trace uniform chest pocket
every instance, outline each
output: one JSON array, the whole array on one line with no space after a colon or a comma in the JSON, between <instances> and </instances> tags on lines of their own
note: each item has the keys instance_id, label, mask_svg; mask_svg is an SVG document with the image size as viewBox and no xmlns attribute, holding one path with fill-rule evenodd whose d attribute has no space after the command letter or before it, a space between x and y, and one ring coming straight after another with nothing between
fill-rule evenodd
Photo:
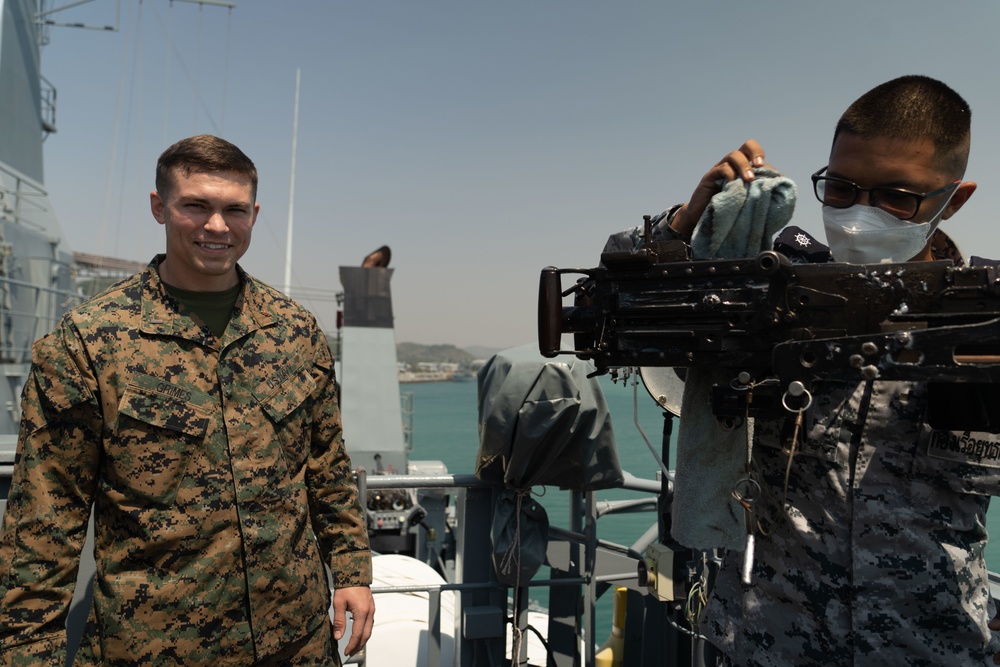
<instances>
[{"instance_id":1,"label":"uniform chest pocket","mask_svg":"<svg viewBox=\"0 0 1000 667\"><path fill-rule=\"evenodd\" d=\"M148 381L128 385L121 399L114 431L106 446L108 483L126 496L160 504L171 504L182 481L195 448L201 446L208 428L209 416L204 408L192 402L192 392L176 389L168 383L158 383L160 388L144 386Z\"/></svg>"},{"instance_id":2,"label":"uniform chest pocket","mask_svg":"<svg viewBox=\"0 0 1000 667\"><path fill-rule=\"evenodd\" d=\"M274 430L274 436L281 444L282 450L289 473L294 474L305 462L309 454L310 440L311 416L307 410L301 409L308 403L307 399L312 395L318 385L310 372L310 366L304 365L287 372L277 374L278 382L273 378L260 384L253 392L263 410L268 417Z\"/></svg>"}]
</instances>

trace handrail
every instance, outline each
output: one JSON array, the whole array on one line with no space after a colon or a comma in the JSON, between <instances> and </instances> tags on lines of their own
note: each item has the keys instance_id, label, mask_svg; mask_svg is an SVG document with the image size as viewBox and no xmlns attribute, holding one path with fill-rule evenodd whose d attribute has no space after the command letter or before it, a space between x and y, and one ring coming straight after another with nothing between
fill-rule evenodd
<instances>
[{"instance_id":1,"label":"handrail","mask_svg":"<svg viewBox=\"0 0 1000 667\"><path fill-rule=\"evenodd\" d=\"M365 472L367 487L371 489L433 488L486 488L500 485L481 480L471 473L463 473L439 475L372 474ZM358 474L362 474L362 470L357 470Z\"/></svg>"},{"instance_id":2,"label":"handrail","mask_svg":"<svg viewBox=\"0 0 1000 667\"><path fill-rule=\"evenodd\" d=\"M39 183L6 163L0 162L0 174L6 174L14 179L13 189L2 186L4 181L0 180L0 216L7 217L11 214L16 224L26 224L44 230L44 226L33 222L23 217L22 208L29 207L38 212L45 212L49 210L38 200L44 201L48 195L47 190ZM6 201L6 195L12 195L14 200L11 204Z\"/></svg>"},{"instance_id":3,"label":"handrail","mask_svg":"<svg viewBox=\"0 0 1000 667\"><path fill-rule=\"evenodd\" d=\"M529 580L516 589L552 589L569 586L586 586L581 630L592 639L595 627L594 615L598 586L616 582L636 581L639 571L596 574L594 568L597 552L611 552L638 562L645 556L634 548L599 539L597 535L598 517L618 512L639 511L653 511L658 507L654 499L595 502L593 492L571 492L571 517L576 517L569 529L549 524L549 537L582 547L581 570L567 572L568 577ZM477 581L458 583L438 583L379 586L372 586L372 593L376 595L426 593L428 606L427 665L443 665L441 623L442 619L441 594L448 592L467 593L471 591L510 591L511 587L495 581ZM427 475L389 474L371 474L363 469L355 470L360 496L365 497L369 489L460 489L459 497L465 497L465 490L502 488L502 484L482 480L470 473ZM625 471L622 488L658 495L673 484L671 470L664 486L661 480L641 479ZM592 664L594 649L587 643L579 657L587 664ZM528 610L519 608L514 611L514 623L521 627L527 622L521 615ZM460 660L458 652L463 639L455 636L456 661ZM465 595L458 595L456 612L460 611Z\"/></svg>"},{"instance_id":4,"label":"handrail","mask_svg":"<svg viewBox=\"0 0 1000 667\"><path fill-rule=\"evenodd\" d=\"M517 590L538 589L552 590L567 587L585 587L583 616L577 620L585 637L593 638L595 605L599 586L621 582L635 581L638 577L638 569L626 572L614 571L598 574L594 568L597 552L614 553L636 562L644 556L633 548L597 538L598 517L620 511L654 511L657 506L654 499L594 502L594 493L570 492L572 496L570 507L578 509L570 513L578 518L570 528L549 524L550 539L568 542L582 548L580 570L566 572L566 578L533 579L523 583ZM455 601L457 615L467 602L465 593L476 591L512 591L512 587L496 581L467 581L460 583L438 583L372 586L374 595L427 593L427 639L425 656L428 665L444 665L442 651L442 594L449 592L460 593ZM370 489L461 489L458 498L465 498L465 490L476 489L484 490L504 488L498 483L484 481L469 473L430 475L371 474L362 468L357 473L359 490L365 496ZM645 480L626 472L623 488L654 494L661 492L663 485L660 480ZM521 628L526 622L526 609L513 609L515 624ZM580 657L586 664L593 659L594 648L586 644ZM455 635L455 660L460 662L461 645L468 640ZM629 565L623 564L614 570L626 569ZM489 578L489 569L481 573ZM515 592L515 601L521 597Z\"/></svg>"},{"instance_id":5,"label":"handrail","mask_svg":"<svg viewBox=\"0 0 1000 667\"><path fill-rule=\"evenodd\" d=\"M482 480L471 473L460 473L440 475L376 474L366 473L368 487L380 489L419 488L453 488L457 487L472 488L480 488L497 487L501 484ZM637 477L625 471L623 484L614 488L658 494L661 490L660 482Z\"/></svg>"}]
</instances>

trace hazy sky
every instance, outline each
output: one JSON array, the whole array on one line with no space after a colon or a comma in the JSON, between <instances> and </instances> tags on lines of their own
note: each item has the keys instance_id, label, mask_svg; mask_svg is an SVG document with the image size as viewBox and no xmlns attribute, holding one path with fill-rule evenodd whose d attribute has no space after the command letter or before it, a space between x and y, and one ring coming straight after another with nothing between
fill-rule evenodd
<instances>
[{"instance_id":1,"label":"hazy sky","mask_svg":"<svg viewBox=\"0 0 1000 667\"><path fill-rule=\"evenodd\" d=\"M758 1L426 0L239 0L234 10L162 0L123 0L116 32L53 28L42 54L42 72L58 91L57 132L45 144L46 184L72 249L145 261L163 248L163 232L148 213L156 156L174 140L197 133L218 133L243 148L259 167L261 214L243 267L276 287L283 285L290 193L296 68L301 72L294 208L292 294L313 310L332 334L339 265L357 265L368 252L385 243L393 250L393 290L397 341L507 347L535 340L538 274L542 267L594 267L607 235L687 197L703 172L749 137L762 142L770 162L800 185L796 223L821 236L819 208L811 193L808 175L826 163L833 126L844 107L869 88L898 75L917 73L939 77L967 98L973 110L973 149L967 177L981 188L946 228L968 252L1000 257L996 221L1000 192L995 156L1000 155L1000 38L1000 2L919 0ZM98 0L52 17L67 23L115 25L116 1Z\"/></svg>"}]
</instances>

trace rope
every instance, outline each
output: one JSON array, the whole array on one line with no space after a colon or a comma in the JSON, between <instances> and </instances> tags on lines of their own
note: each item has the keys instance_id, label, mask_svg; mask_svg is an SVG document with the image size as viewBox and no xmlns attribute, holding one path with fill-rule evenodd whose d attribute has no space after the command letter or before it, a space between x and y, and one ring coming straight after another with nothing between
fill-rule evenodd
<instances>
[{"instance_id":1,"label":"rope","mask_svg":"<svg viewBox=\"0 0 1000 667\"><path fill-rule=\"evenodd\" d=\"M516 568L515 573L515 584L513 601L515 614L512 629L511 667L516 667L523 640L523 634L517 621L517 614L519 606L521 570L520 566L521 534L520 527L521 509L524 497L529 493L524 491L518 491L516 497L515 520L515 531L513 540L500 562L501 572L510 573L512 567Z\"/></svg>"},{"instance_id":2,"label":"rope","mask_svg":"<svg viewBox=\"0 0 1000 667\"><path fill-rule=\"evenodd\" d=\"M708 601L707 596L708 587L707 576L707 554L703 553L700 571L698 580L690 587L688 598L685 604L685 618L692 628L697 628L702 613Z\"/></svg>"}]
</instances>

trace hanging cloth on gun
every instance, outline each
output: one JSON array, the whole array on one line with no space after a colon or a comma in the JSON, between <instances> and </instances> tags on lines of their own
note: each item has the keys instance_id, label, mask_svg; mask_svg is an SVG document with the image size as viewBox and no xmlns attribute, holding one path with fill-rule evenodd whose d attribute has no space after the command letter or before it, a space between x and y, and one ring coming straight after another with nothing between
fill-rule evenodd
<instances>
[{"instance_id":1,"label":"hanging cloth on gun","mask_svg":"<svg viewBox=\"0 0 1000 667\"><path fill-rule=\"evenodd\" d=\"M733 495L734 490L747 473L747 452L752 436L752 420L747 419L739 428L724 430L713 413L709 398L713 384L731 382L732 370L689 368L686 375L678 434L675 488L672 510L672 537L685 546L702 549L721 547L741 551L745 548L747 532L744 509ZM773 236L792 219L797 194L795 183L771 169L756 168L754 180L748 184L738 179L727 184L712 200L696 226L691 243L693 259L730 259L754 256L760 252L771 249Z\"/></svg>"}]
</instances>

